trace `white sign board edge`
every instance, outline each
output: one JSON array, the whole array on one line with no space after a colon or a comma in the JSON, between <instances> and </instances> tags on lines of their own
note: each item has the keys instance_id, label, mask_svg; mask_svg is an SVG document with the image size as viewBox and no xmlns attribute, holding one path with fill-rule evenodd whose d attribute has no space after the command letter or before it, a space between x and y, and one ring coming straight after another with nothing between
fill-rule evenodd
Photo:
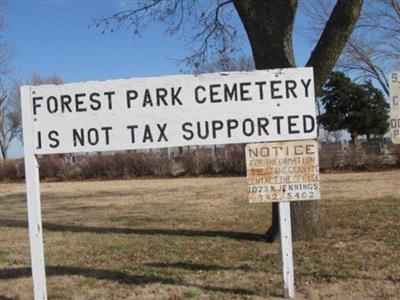
<instances>
[{"instance_id":1,"label":"white sign board edge","mask_svg":"<svg viewBox=\"0 0 400 300\"><path fill-rule=\"evenodd\" d=\"M100 151L106 151L186 146L310 139L316 138L317 134L313 72L312 68L291 68L286 69L171 76L97 81L56 85L28 86L23 88L27 97L22 99L22 105L32 115L24 121L24 126L31 122L35 154L49 154ZM156 106L156 93L161 94L159 102L160 106ZM206 123L209 131L208 137L204 139ZM230 95L237 95L238 101L231 101ZM165 97L166 106L161 97L165 93L169 94ZM149 94L153 105L150 106ZM171 95L175 92L175 101ZM272 95L279 98L271 99ZM191 123L183 128L185 123ZM239 101L252 98L247 101ZM225 95L228 100L224 101Z\"/></svg>"},{"instance_id":2,"label":"white sign board edge","mask_svg":"<svg viewBox=\"0 0 400 300\"><path fill-rule=\"evenodd\" d=\"M390 110L390 133L393 144L400 144L400 71L394 72L390 75L389 81L390 101L391 112Z\"/></svg>"}]
</instances>

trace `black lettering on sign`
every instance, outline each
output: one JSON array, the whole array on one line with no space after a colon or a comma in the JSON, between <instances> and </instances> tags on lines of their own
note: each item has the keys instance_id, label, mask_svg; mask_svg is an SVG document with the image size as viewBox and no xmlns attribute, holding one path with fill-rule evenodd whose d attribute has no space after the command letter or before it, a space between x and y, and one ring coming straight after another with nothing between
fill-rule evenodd
<instances>
[{"instance_id":1,"label":"black lettering on sign","mask_svg":"<svg viewBox=\"0 0 400 300\"><path fill-rule=\"evenodd\" d=\"M112 110L112 96L115 95L115 91L108 91L104 92L104 94L105 96L106 94L108 102L108 106L109 110Z\"/></svg>"},{"instance_id":2,"label":"black lettering on sign","mask_svg":"<svg viewBox=\"0 0 400 300\"><path fill-rule=\"evenodd\" d=\"M224 94L225 102L230 101L238 101L237 84L233 84L231 89L229 89L229 87L226 83L224 86Z\"/></svg>"},{"instance_id":3,"label":"black lettering on sign","mask_svg":"<svg viewBox=\"0 0 400 300\"><path fill-rule=\"evenodd\" d=\"M269 120L266 118L258 118L257 120L258 130L258 134L259 136L263 135L263 132L265 135L269 135L267 128L269 124Z\"/></svg>"},{"instance_id":4,"label":"black lettering on sign","mask_svg":"<svg viewBox=\"0 0 400 300\"><path fill-rule=\"evenodd\" d=\"M93 146L98 144L99 140L99 134L97 129L95 128L91 128L88 130L87 139L89 144Z\"/></svg>"},{"instance_id":5,"label":"black lettering on sign","mask_svg":"<svg viewBox=\"0 0 400 300\"><path fill-rule=\"evenodd\" d=\"M161 106L161 102L164 104L162 105L168 106L168 104L165 98L167 96L168 92L165 88L157 88L156 90L157 106Z\"/></svg>"},{"instance_id":6,"label":"black lettering on sign","mask_svg":"<svg viewBox=\"0 0 400 300\"><path fill-rule=\"evenodd\" d=\"M131 103L132 101L137 99L138 95L137 91L135 90L128 90L126 91L127 107L130 108L131 108Z\"/></svg>"},{"instance_id":7,"label":"black lettering on sign","mask_svg":"<svg viewBox=\"0 0 400 300\"><path fill-rule=\"evenodd\" d=\"M54 113L57 112L58 108L58 102L56 97L52 96L50 96L47 100L47 108L50 113Z\"/></svg>"},{"instance_id":8,"label":"black lettering on sign","mask_svg":"<svg viewBox=\"0 0 400 300\"><path fill-rule=\"evenodd\" d=\"M310 133L314 131L315 129L316 123L314 117L310 115L304 115L303 118L303 125L304 133Z\"/></svg>"},{"instance_id":9,"label":"black lettering on sign","mask_svg":"<svg viewBox=\"0 0 400 300\"><path fill-rule=\"evenodd\" d=\"M299 118L299 116L293 115L292 116L288 116L288 130L289 134L296 134L300 133L300 130L296 130L295 128L297 125L297 124L294 120Z\"/></svg>"},{"instance_id":10,"label":"black lettering on sign","mask_svg":"<svg viewBox=\"0 0 400 300\"><path fill-rule=\"evenodd\" d=\"M79 141L79 146L84 146L85 142L84 135L84 130L82 127L78 132L78 129L73 129L73 143L74 147L77 147Z\"/></svg>"},{"instance_id":11,"label":"black lettering on sign","mask_svg":"<svg viewBox=\"0 0 400 300\"><path fill-rule=\"evenodd\" d=\"M309 79L306 81L305 82L302 78L301 80L301 84L302 83L305 90L305 97L309 97L309 88L311 83L311 79Z\"/></svg>"},{"instance_id":12,"label":"black lettering on sign","mask_svg":"<svg viewBox=\"0 0 400 300\"><path fill-rule=\"evenodd\" d=\"M254 133L254 123L252 119L248 118L246 120L245 118L242 124L242 130L244 135L250 137L248 136L252 136Z\"/></svg>"},{"instance_id":13,"label":"black lettering on sign","mask_svg":"<svg viewBox=\"0 0 400 300\"><path fill-rule=\"evenodd\" d=\"M176 91L175 88L172 88L172 105L175 105L175 103L179 103L179 105L182 105L183 104L179 98L179 96L178 98L180 92L181 92L182 87L179 87Z\"/></svg>"},{"instance_id":14,"label":"black lettering on sign","mask_svg":"<svg viewBox=\"0 0 400 300\"><path fill-rule=\"evenodd\" d=\"M41 133L39 130L37 133L37 148L35 149L40 149L42 148L42 144Z\"/></svg>"},{"instance_id":15,"label":"black lettering on sign","mask_svg":"<svg viewBox=\"0 0 400 300\"><path fill-rule=\"evenodd\" d=\"M112 129L112 127L102 127L101 130L104 131L105 137L105 144L108 145L110 144L110 132Z\"/></svg>"},{"instance_id":16,"label":"black lettering on sign","mask_svg":"<svg viewBox=\"0 0 400 300\"><path fill-rule=\"evenodd\" d=\"M163 140L167 142L168 140L165 133L167 125L167 123L163 123L165 124L157 124L158 130L159 128L159 133L158 142L162 141Z\"/></svg>"},{"instance_id":17,"label":"black lettering on sign","mask_svg":"<svg viewBox=\"0 0 400 300\"><path fill-rule=\"evenodd\" d=\"M202 134L201 126L201 122L197 122L197 126L198 134L199 138L205 140L203 139L207 139L209 135L209 124L206 120L206 122L204 122L204 134Z\"/></svg>"},{"instance_id":18,"label":"black lettering on sign","mask_svg":"<svg viewBox=\"0 0 400 300\"><path fill-rule=\"evenodd\" d=\"M71 96L67 95L61 95L60 98L61 106L61 110L63 113L67 111L72 112L72 107L71 109L70 105L72 101L72 100Z\"/></svg>"},{"instance_id":19,"label":"black lettering on sign","mask_svg":"<svg viewBox=\"0 0 400 300\"><path fill-rule=\"evenodd\" d=\"M222 102L222 99L220 97L216 97L219 95L218 90L219 87L221 87L221 84L214 84L209 86L210 96L210 101L211 103L215 103Z\"/></svg>"},{"instance_id":20,"label":"black lettering on sign","mask_svg":"<svg viewBox=\"0 0 400 300\"><path fill-rule=\"evenodd\" d=\"M151 132L150 127L147 123L145 126L143 137L143 138L142 142L145 143L148 141L153 142L153 137Z\"/></svg>"},{"instance_id":21,"label":"black lettering on sign","mask_svg":"<svg viewBox=\"0 0 400 300\"><path fill-rule=\"evenodd\" d=\"M213 120L212 123L212 134L214 139L216 139L217 130L218 131L219 131L223 129L223 122L219 120Z\"/></svg>"},{"instance_id":22,"label":"black lettering on sign","mask_svg":"<svg viewBox=\"0 0 400 300\"><path fill-rule=\"evenodd\" d=\"M127 130L128 128L131 132L131 143L134 144L135 142L135 131L138 127L138 125L129 125L128 127L127 125Z\"/></svg>"},{"instance_id":23,"label":"black lettering on sign","mask_svg":"<svg viewBox=\"0 0 400 300\"><path fill-rule=\"evenodd\" d=\"M248 96L249 92L248 86L252 85L251 84L250 82L242 82L244 83L240 83L240 95L241 101L248 101L252 100L252 97Z\"/></svg>"},{"instance_id":24,"label":"black lettering on sign","mask_svg":"<svg viewBox=\"0 0 400 300\"><path fill-rule=\"evenodd\" d=\"M145 92L143 101L143 105L141 106L146 107L148 105L153 106L153 104L150 93L149 89L146 89Z\"/></svg>"},{"instance_id":25,"label":"black lettering on sign","mask_svg":"<svg viewBox=\"0 0 400 300\"><path fill-rule=\"evenodd\" d=\"M101 94L95 92L90 94L89 99L91 103L90 106L91 109L95 111L99 110L101 107L101 103L98 98L100 95Z\"/></svg>"},{"instance_id":26,"label":"black lettering on sign","mask_svg":"<svg viewBox=\"0 0 400 300\"><path fill-rule=\"evenodd\" d=\"M48 137L51 142L49 145L51 148L56 148L58 147L60 143L58 137L59 135L57 131L54 130L49 132Z\"/></svg>"},{"instance_id":27,"label":"black lettering on sign","mask_svg":"<svg viewBox=\"0 0 400 300\"><path fill-rule=\"evenodd\" d=\"M83 98L87 95L85 93L75 94L75 101L76 111L79 112L84 112L88 110L84 107L84 101L79 98Z\"/></svg>"},{"instance_id":28,"label":"black lettering on sign","mask_svg":"<svg viewBox=\"0 0 400 300\"><path fill-rule=\"evenodd\" d=\"M280 90L279 87L276 86L279 85L283 82L280 80L270 81L271 98L274 99L281 99L284 97L280 94L278 94Z\"/></svg>"},{"instance_id":29,"label":"black lettering on sign","mask_svg":"<svg viewBox=\"0 0 400 300\"><path fill-rule=\"evenodd\" d=\"M192 140L194 136L194 134L191 128L193 124L189 122L184 122L182 126L182 130L184 131L183 138L188 141Z\"/></svg>"},{"instance_id":30,"label":"black lettering on sign","mask_svg":"<svg viewBox=\"0 0 400 300\"><path fill-rule=\"evenodd\" d=\"M297 98L297 94L295 92L297 85L296 81L292 80L288 80L285 82L286 88L286 98L288 98L291 96L288 94L293 94L291 95L295 98Z\"/></svg>"},{"instance_id":31,"label":"black lettering on sign","mask_svg":"<svg viewBox=\"0 0 400 300\"><path fill-rule=\"evenodd\" d=\"M255 82L255 85L259 86L259 94L260 100L263 100L264 98L263 86L267 85L266 84L266 82L265 81L261 81L259 82Z\"/></svg>"},{"instance_id":32,"label":"black lettering on sign","mask_svg":"<svg viewBox=\"0 0 400 300\"><path fill-rule=\"evenodd\" d=\"M77 129L73 129L72 133L73 137L73 146L75 147L89 145L93 146L97 145L101 142L104 141L105 146L110 144L110 132L112 131L112 127L101 127L100 129L94 128L88 128L86 132L84 128Z\"/></svg>"},{"instance_id":33,"label":"black lettering on sign","mask_svg":"<svg viewBox=\"0 0 400 300\"><path fill-rule=\"evenodd\" d=\"M276 126L278 135L279 134L281 134L281 120L285 119L284 118L283 116L275 116L271 118L275 121L276 121Z\"/></svg>"},{"instance_id":34,"label":"black lettering on sign","mask_svg":"<svg viewBox=\"0 0 400 300\"><path fill-rule=\"evenodd\" d=\"M200 104L205 103L206 99L206 97L204 97L200 99L199 96L199 90L206 91L205 87L200 85L195 88L195 98L196 102Z\"/></svg>"},{"instance_id":35,"label":"black lettering on sign","mask_svg":"<svg viewBox=\"0 0 400 300\"><path fill-rule=\"evenodd\" d=\"M41 104L37 102L40 100L43 100L43 97L34 97L32 98L33 102L33 114L36 115L37 113L37 108L41 107Z\"/></svg>"},{"instance_id":36,"label":"black lettering on sign","mask_svg":"<svg viewBox=\"0 0 400 300\"><path fill-rule=\"evenodd\" d=\"M227 134L229 138L232 136L232 130L238 128L239 124L239 122L235 119L228 119L227 122Z\"/></svg>"}]
</instances>

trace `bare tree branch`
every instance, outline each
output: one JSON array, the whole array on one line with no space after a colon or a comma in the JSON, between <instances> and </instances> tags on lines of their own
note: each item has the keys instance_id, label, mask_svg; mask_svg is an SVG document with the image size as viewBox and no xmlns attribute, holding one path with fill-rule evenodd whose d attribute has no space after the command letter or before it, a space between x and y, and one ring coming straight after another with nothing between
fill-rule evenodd
<instances>
[{"instance_id":1,"label":"bare tree branch","mask_svg":"<svg viewBox=\"0 0 400 300\"><path fill-rule=\"evenodd\" d=\"M345 0L338 0L326 25L317 44L312 53L306 65L318 70L315 75L316 94L319 95L323 84L324 84L341 53L341 52L345 45L355 26L360 14L363 2L362 0L347 1Z\"/></svg>"},{"instance_id":2,"label":"bare tree branch","mask_svg":"<svg viewBox=\"0 0 400 300\"><path fill-rule=\"evenodd\" d=\"M400 2L397 0L365 0L365 4L361 14L360 20L340 57L338 61L337 66L340 70L352 73L357 78L361 80L368 78L372 78L378 82L384 92L388 95L388 82L386 77L388 73L400 67L400 17L399 12ZM300 33L315 40L316 35L321 31L328 17L333 4L332 0L311 0L307 2L303 8L303 12L313 19L314 23Z\"/></svg>"},{"instance_id":3,"label":"bare tree branch","mask_svg":"<svg viewBox=\"0 0 400 300\"><path fill-rule=\"evenodd\" d=\"M8 93L3 89L0 98L0 149L3 160L7 159L8 150L12 142L21 135L22 127L21 114L19 102L20 102L18 88L19 90L19 84L15 83L14 87L12 92Z\"/></svg>"},{"instance_id":4,"label":"bare tree branch","mask_svg":"<svg viewBox=\"0 0 400 300\"><path fill-rule=\"evenodd\" d=\"M230 24L233 8L232 4L234 0L211 0L207 1L183 0L155 0L151 1L139 1L135 8L121 11L107 17L103 17L92 20L94 26L101 29L104 34L107 30L113 32L125 25L133 30L134 35L140 35L150 21L159 21L167 24L166 33L170 35L181 34L181 38L186 38L188 45L194 45L190 55L182 60L189 65L198 66L202 64L212 56L224 52L232 52L239 49L237 35L237 29ZM184 30L185 24L193 24L196 28L195 33L189 37Z\"/></svg>"}]
</instances>

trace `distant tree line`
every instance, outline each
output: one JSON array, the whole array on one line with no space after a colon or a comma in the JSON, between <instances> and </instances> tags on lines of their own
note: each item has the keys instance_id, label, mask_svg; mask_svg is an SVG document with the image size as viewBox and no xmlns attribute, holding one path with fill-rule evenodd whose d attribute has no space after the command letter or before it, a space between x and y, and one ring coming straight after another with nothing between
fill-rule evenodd
<instances>
[{"instance_id":1,"label":"distant tree line","mask_svg":"<svg viewBox=\"0 0 400 300\"><path fill-rule=\"evenodd\" d=\"M244 144L220 146L214 151L208 148L186 149L175 157L168 157L163 151L155 152L124 151L113 153L101 153L74 155L47 155L39 157L40 174L41 180L48 181L100 180L132 179L137 178L155 178L221 176L246 176L246 170ZM361 148L350 147L340 151L327 151L324 147L320 153L320 168L322 172L347 171L367 171L389 169L400 167L400 147L392 147L392 159L388 160L384 155L366 151ZM19 181L24 179L24 170L23 159L10 159L0 163L0 181Z\"/></svg>"}]
</instances>

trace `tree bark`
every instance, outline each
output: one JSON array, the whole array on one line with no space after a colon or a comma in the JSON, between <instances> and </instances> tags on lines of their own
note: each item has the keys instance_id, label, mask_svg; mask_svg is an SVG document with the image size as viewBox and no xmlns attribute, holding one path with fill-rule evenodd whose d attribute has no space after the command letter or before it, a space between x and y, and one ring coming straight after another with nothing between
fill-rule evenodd
<instances>
[{"instance_id":1,"label":"tree bark","mask_svg":"<svg viewBox=\"0 0 400 300\"><path fill-rule=\"evenodd\" d=\"M241 19L246 31L252 50L256 69L266 69L294 67L295 63L292 44L292 35L293 27L297 6L297 0L270 0L266 1L252 0L234 0L234 5Z\"/></svg>"},{"instance_id":2,"label":"tree bark","mask_svg":"<svg viewBox=\"0 0 400 300\"><path fill-rule=\"evenodd\" d=\"M252 50L256 69L288 68L296 66L293 53L292 40L293 25L297 8L297 0L270 0L266 1L254 0L233 0L234 5L244 25ZM307 66L314 67L315 86L316 96L320 95L323 85L331 72L358 20L363 2L363 0L338 0L318 42L309 59ZM319 235L322 231L319 219L318 201L302 201L291 204L293 240L307 240ZM279 231L279 211L278 204L274 202L272 212L272 225L266 234L267 241L272 242L277 238Z\"/></svg>"},{"instance_id":3,"label":"tree bark","mask_svg":"<svg viewBox=\"0 0 400 300\"><path fill-rule=\"evenodd\" d=\"M266 69L295 67L295 61L293 52L292 35L295 15L297 8L297 0L271 0L267 1L251 0L235 0L234 4L242 21L249 39L253 54L256 69ZM279 232L279 207L278 203L272 203L272 220L270 228L266 231L266 242L273 242L277 239Z\"/></svg>"}]
</instances>

